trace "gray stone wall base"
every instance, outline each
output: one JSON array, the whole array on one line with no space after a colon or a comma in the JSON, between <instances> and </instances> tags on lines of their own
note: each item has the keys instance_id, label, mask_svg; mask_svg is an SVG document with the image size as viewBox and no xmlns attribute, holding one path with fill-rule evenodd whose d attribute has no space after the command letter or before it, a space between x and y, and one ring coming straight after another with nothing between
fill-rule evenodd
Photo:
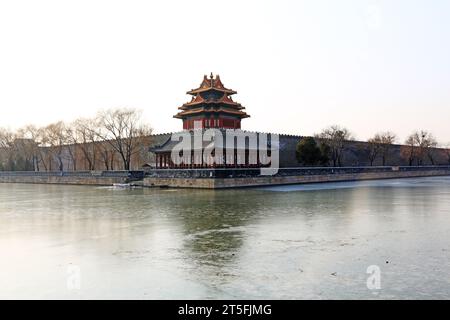
<instances>
[{"instance_id":1,"label":"gray stone wall base","mask_svg":"<svg viewBox=\"0 0 450 320\"><path fill-rule=\"evenodd\" d=\"M446 176L450 175L450 169L448 170L433 170L411 171L376 172L360 173L354 174L350 173L336 174L309 175L297 176L265 176L238 178L173 178L151 177L144 178L144 186L151 187L166 187L189 188L219 189L228 188L250 187L276 185L297 184L313 183L334 182L369 180L403 178L421 177L438 176Z\"/></svg>"},{"instance_id":2,"label":"gray stone wall base","mask_svg":"<svg viewBox=\"0 0 450 320\"><path fill-rule=\"evenodd\" d=\"M0 176L0 183L16 183L39 184L57 184L80 185L112 186L115 183L124 183L124 177L88 177L46 176Z\"/></svg>"}]
</instances>

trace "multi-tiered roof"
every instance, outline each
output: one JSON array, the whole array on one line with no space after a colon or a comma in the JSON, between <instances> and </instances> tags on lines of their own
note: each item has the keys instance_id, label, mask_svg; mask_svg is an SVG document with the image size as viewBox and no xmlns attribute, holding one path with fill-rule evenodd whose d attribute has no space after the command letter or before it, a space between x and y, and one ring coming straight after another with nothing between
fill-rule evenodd
<instances>
[{"instance_id":1,"label":"multi-tiered roof","mask_svg":"<svg viewBox=\"0 0 450 320\"><path fill-rule=\"evenodd\" d=\"M183 119L183 129L193 129L192 122L198 120L202 127L233 128L240 128L240 123L241 119L249 117L247 113L241 110L245 109L240 103L234 102L231 96L238 92L227 88L222 83L219 74L214 78L212 72L209 78L205 75L199 88L190 90L186 93L193 96L190 102L184 104L177 109L182 110L173 117Z\"/></svg>"}]
</instances>

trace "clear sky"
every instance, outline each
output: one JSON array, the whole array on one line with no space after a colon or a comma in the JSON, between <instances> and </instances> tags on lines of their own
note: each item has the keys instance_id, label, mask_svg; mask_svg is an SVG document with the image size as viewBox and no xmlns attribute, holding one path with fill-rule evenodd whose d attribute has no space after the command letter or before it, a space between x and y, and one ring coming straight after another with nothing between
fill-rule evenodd
<instances>
[{"instance_id":1,"label":"clear sky","mask_svg":"<svg viewBox=\"0 0 450 320\"><path fill-rule=\"evenodd\" d=\"M382 130L393 130L403 140L412 130L424 128L432 131L441 142L450 142L450 1L363 0L255 1L246 0L228 1L202 0L178 1L95 1L28 1L0 1L0 126L15 128L31 122L40 125L54 121L94 115L97 109L113 107L132 107L143 109L145 118L158 133L181 130L181 121L173 118L178 106L189 100L186 91L199 85L204 74L218 73L226 86L238 91L235 100L246 106L251 118L243 120L243 129L307 135L319 132L326 125L338 124L348 127L358 139L365 139Z\"/></svg>"}]
</instances>

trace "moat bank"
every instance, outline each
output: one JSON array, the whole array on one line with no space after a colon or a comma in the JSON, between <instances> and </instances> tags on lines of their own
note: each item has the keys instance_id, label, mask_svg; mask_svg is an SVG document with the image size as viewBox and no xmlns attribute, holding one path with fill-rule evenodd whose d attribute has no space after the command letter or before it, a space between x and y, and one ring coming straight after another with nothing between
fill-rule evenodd
<instances>
[{"instance_id":1,"label":"moat bank","mask_svg":"<svg viewBox=\"0 0 450 320\"><path fill-rule=\"evenodd\" d=\"M118 183L125 183L143 180L143 186L152 187L194 188L213 189L249 187L277 185L334 182L368 180L419 177L442 176L450 176L450 166L434 166L412 167L338 167L304 168L282 168L274 175L260 175L260 169L237 168L233 169L162 169L145 171L86 171L64 172L0 172L0 183L54 184L86 185L109 186Z\"/></svg>"},{"instance_id":2,"label":"moat bank","mask_svg":"<svg viewBox=\"0 0 450 320\"><path fill-rule=\"evenodd\" d=\"M141 171L84 171L62 172L32 172L28 171L14 172L4 172L0 171L0 183L16 183L39 184L57 184L80 185L86 185L109 186L118 183L124 183L137 180L142 180L144 173Z\"/></svg>"},{"instance_id":3,"label":"moat bank","mask_svg":"<svg viewBox=\"0 0 450 320\"><path fill-rule=\"evenodd\" d=\"M152 187L156 186L165 187L192 188L199 188L214 189L248 187L275 185L314 183L352 181L384 179L438 176L443 176L450 175L450 166L429 166L427 167L372 167L308 168L283 168L279 170L277 174L262 176L259 169L201 169L183 170L169 169L152 170L144 179L144 186Z\"/></svg>"}]
</instances>

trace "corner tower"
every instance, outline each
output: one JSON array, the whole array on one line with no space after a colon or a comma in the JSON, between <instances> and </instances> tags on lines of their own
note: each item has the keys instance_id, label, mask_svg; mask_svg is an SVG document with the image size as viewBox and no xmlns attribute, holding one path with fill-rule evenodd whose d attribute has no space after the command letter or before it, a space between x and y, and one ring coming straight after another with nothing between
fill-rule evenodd
<instances>
[{"instance_id":1,"label":"corner tower","mask_svg":"<svg viewBox=\"0 0 450 320\"><path fill-rule=\"evenodd\" d=\"M218 74L214 79L212 72L209 78L205 75L199 88L190 90L186 93L193 96L190 102L184 104L178 108L180 110L173 118L183 119L183 129L186 130L194 129L194 122L200 125L200 128L212 128L241 129L241 120L250 116L247 113L241 110L245 109L241 104L234 102L231 96L238 92L226 88L222 83Z\"/></svg>"}]
</instances>

